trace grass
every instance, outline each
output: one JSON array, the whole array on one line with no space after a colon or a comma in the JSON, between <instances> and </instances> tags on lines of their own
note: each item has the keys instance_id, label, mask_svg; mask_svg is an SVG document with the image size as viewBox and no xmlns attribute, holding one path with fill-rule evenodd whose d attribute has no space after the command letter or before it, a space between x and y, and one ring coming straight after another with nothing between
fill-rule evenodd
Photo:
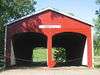
<instances>
[{"instance_id":1,"label":"grass","mask_svg":"<svg viewBox=\"0 0 100 75\"><path fill-rule=\"evenodd\" d=\"M96 68L100 68L100 56L94 56L94 67Z\"/></svg>"},{"instance_id":2,"label":"grass","mask_svg":"<svg viewBox=\"0 0 100 75\"><path fill-rule=\"evenodd\" d=\"M95 68L100 68L100 64L98 65L94 65Z\"/></svg>"},{"instance_id":3,"label":"grass","mask_svg":"<svg viewBox=\"0 0 100 75\"><path fill-rule=\"evenodd\" d=\"M32 54L33 60L34 62L38 62L47 61L47 49L42 47L37 47L39 48L35 48L33 51L33 56Z\"/></svg>"}]
</instances>

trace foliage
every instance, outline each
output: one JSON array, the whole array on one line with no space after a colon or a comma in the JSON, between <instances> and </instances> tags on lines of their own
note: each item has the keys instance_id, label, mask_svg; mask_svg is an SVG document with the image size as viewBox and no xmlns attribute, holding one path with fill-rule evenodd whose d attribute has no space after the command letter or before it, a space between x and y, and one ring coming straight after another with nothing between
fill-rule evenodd
<instances>
[{"instance_id":1,"label":"foliage","mask_svg":"<svg viewBox=\"0 0 100 75\"><path fill-rule=\"evenodd\" d=\"M0 52L1 50L3 55L4 45L4 37L5 29L4 31L5 27L4 29L4 24L12 21L22 17L23 16L24 16L35 11L34 5L36 4L36 1L32 0L0 0Z\"/></svg>"},{"instance_id":2,"label":"foliage","mask_svg":"<svg viewBox=\"0 0 100 75\"><path fill-rule=\"evenodd\" d=\"M100 0L96 0L96 4L100 4Z\"/></svg>"},{"instance_id":3,"label":"foliage","mask_svg":"<svg viewBox=\"0 0 100 75\"><path fill-rule=\"evenodd\" d=\"M47 59L47 49L42 47L38 47L34 49L33 50L33 56L32 54L33 61L37 62L46 61ZM52 48L53 54L53 58L55 59L57 63L62 62L60 63L66 62L66 49L65 49L61 47L57 47L59 48Z\"/></svg>"},{"instance_id":4,"label":"foliage","mask_svg":"<svg viewBox=\"0 0 100 75\"><path fill-rule=\"evenodd\" d=\"M53 48L54 53L53 51L54 56L54 60L55 59L57 63L62 62L66 62L66 49L62 48L63 47L59 47L57 48Z\"/></svg>"},{"instance_id":5,"label":"foliage","mask_svg":"<svg viewBox=\"0 0 100 75\"><path fill-rule=\"evenodd\" d=\"M95 32L96 34L94 42L94 55L100 55L100 9L99 9L95 11L97 12L96 13L97 17L95 21ZM96 3L100 5L100 0L96 0Z\"/></svg>"},{"instance_id":6,"label":"foliage","mask_svg":"<svg viewBox=\"0 0 100 75\"><path fill-rule=\"evenodd\" d=\"M34 49L33 50L33 55L32 53L33 62L38 62L47 61L47 49L42 47L38 47ZM62 63L67 62L66 59L66 49L62 48L63 47L59 47L57 48L52 48L53 53L53 57L57 63Z\"/></svg>"},{"instance_id":7,"label":"foliage","mask_svg":"<svg viewBox=\"0 0 100 75\"><path fill-rule=\"evenodd\" d=\"M96 68L100 68L100 56L94 56L94 67Z\"/></svg>"},{"instance_id":8,"label":"foliage","mask_svg":"<svg viewBox=\"0 0 100 75\"><path fill-rule=\"evenodd\" d=\"M94 54L96 55L100 55L100 17L98 17L95 21L95 32L96 34L94 42L94 50L95 48Z\"/></svg>"}]
</instances>

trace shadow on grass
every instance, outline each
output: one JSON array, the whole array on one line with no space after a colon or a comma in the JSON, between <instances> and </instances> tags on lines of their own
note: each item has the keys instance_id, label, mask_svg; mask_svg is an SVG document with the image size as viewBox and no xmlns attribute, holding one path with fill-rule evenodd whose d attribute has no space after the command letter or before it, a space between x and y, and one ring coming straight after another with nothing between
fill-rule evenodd
<instances>
[{"instance_id":1,"label":"shadow on grass","mask_svg":"<svg viewBox=\"0 0 100 75\"><path fill-rule=\"evenodd\" d=\"M98 65L94 65L95 68L99 68L100 70L100 64Z\"/></svg>"}]
</instances>

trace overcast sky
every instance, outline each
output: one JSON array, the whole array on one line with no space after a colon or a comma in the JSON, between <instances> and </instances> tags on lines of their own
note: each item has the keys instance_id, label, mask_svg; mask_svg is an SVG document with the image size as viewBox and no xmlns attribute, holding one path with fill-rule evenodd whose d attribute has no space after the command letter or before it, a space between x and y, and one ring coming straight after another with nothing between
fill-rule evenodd
<instances>
[{"instance_id":1,"label":"overcast sky","mask_svg":"<svg viewBox=\"0 0 100 75\"><path fill-rule=\"evenodd\" d=\"M95 1L96 0L35 0L37 1L36 10L37 11L47 7L51 7L64 12L68 12L72 13L77 17L82 19L90 23L93 23L93 18L95 18L95 10L98 9L96 4Z\"/></svg>"}]
</instances>

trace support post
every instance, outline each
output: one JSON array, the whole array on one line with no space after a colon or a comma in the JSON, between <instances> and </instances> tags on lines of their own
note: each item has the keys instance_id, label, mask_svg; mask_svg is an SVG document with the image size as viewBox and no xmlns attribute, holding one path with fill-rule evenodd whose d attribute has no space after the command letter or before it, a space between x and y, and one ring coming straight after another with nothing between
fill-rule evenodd
<instances>
[{"instance_id":1,"label":"support post","mask_svg":"<svg viewBox=\"0 0 100 75\"><path fill-rule=\"evenodd\" d=\"M92 33L90 33L87 39L88 47L88 68L91 69L93 68L92 59L92 47L93 49L92 44L92 39L93 41L91 34Z\"/></svg>"},{"instance_id":2,"label":"support post","mask_svg":"<svg viewBox=\"0 0 100 75\"><path fill-rule=\"evenodd\" d=\"M48 47L48 58L47 63L49 68L55 67L53 66L55 65L52 59L52 37L50 36L48 36L47 49Z\"/></svg>"}]
</instances>

